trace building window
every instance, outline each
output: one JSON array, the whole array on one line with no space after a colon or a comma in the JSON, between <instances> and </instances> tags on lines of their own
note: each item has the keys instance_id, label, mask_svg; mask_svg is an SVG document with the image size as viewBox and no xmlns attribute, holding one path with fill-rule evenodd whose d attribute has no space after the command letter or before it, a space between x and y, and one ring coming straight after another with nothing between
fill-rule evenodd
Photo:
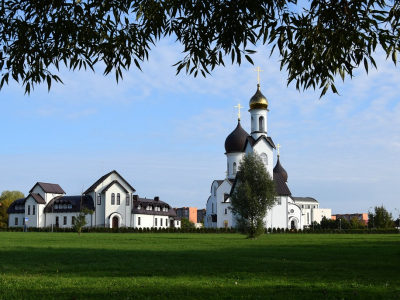
<instances>
[{"instance_id":1,"label":"building window","mask_svg":"<svg viewBox=\"0 0 400 300\"><path fill-rule=\"evenodd\" d=\"M225 207L224 213L227 214L228 213L228 209L226 208Z\"/></svg>"},{"instance_id":2,"label":"building window","mask_svg":"<svg viewBox=\"0 0 400 300\"><path fill-rule=\"evenodd\" d=\"M15 218L15 225L18 225L18 218Z\"/></svg>"},{"instance_id":3,"label":"building window","mask_svg":"<svg viewBox=\"0 0 400 300\"><path fill-rule=\"evenodd\" d=\"M281 202L281 198L278 198L276 203L278 204L276 205L281 205L282 203Z\"/></svg>"},{"instance_id":4,"label":"building window","mask_svg":"<svg viewBox=\"0 0 400 300\"><path fill-rule=\"evenodd\" d=\"M57 215L56 220L56 227L60 226L59 225L59 218Z\"/></svg>"},{"instance_id":5,"label":"building window","mask_svg":"<svg viewBox=\"0 0 400 300\"><path fill-rule=\"evenodd\" d=\"M266 154L264 153L263 152L260 156L262 161L265 167L266 166L268 165L268 159Z\"/></svg>"},{"instance_id":6,"label":"building window","mask_svg":"<svg viewBox=\"0 0 400 300\"><path fill-rule=\"evenodd\" d=\"M304 205L301 205L302 208L304 208Z\"/></svg>"},{"instance_id":7,"label":"building window","mask_svg":"<svg viewBox=\"0 0 400 300\"><path fill-rule=\"evenodd\" d=\"M157 218L155 218L155 225L157 228Z\"/></svg>"},{"instance_id":8,"label":"building window","mask_svg":"<svg viewBox=\"0 0 400 300\"><path fill-rule=\"evenodd\" d=\"M126 196L126 206L129 206L130 202L130 198L128 193Z\"/></svg>"},{"instance_id":9,"label":"building window","mask_svg":"<svg viewBox=\"0 0 400 300\"><path fill-rule=\"evenodd\" d=\"M160 225L162 228L163 224L163 220L164 219L160 218Z\"/></svg>"},{"instance_id":10,"label":"building window","mask_svg":"<svg viewBox=\"0 0 400 300\"><path fill-rule=\"evenodd\" d=\"M141 225L141 217L138 217L138 225Z\"/></svg>"},{"instance_id":11,"label":"building window","mask_svg":"<svg viewBox=\"0 0 400 300\"><path fill-rule=\"evenodd\" d=\"M120 193L118 193L117 196L117 205L120 205Z\"/></svg>"},{"instance_id":12,"label":"building window","mask_svg":"<svg viewBox=\"0 0 400 300\"><path fill-rule=\"evenodd\" d=\"M216 184L214 187L214 196L216 196L217 186Z\"/></svg>"},{"instance_id":13,"label":"building window","mask_svg":"<svg viewBox=\"0 0 400 300\"><path fill-rule=\"evenodd\" d=\"M34 204L32 207L32 215L36 215L35 214L36 208L35 210L36 206Z\"/></svg>"},{"instance_id":14,"label":"building window","mask_svg":"<svg viewBox=\"0 0 400 300\"><path fill-rule=\"evenodd\" d=\"M111 205L115 205L115 195L116 194L112 193L111 198Z\"/></svg>"},{"instance_id":15,"label":"building window","mask_svg":"<svg viewBox=\"0 0 400 300\"><path fill-rule=\"evenodd\" d=\"M229 163L227 163L227 173L229 177Z\"/></svg>"},{"instance_id":16,"label":"building window","mask_svg":"<svg viewBox=\"0 0 400 300\"><path fill-rule=\"evenodd\" d=\"M97 205L101 205L101 195L100 192L97 196Z\"/></svg>"},{"instance_id":17,"label":"building window","mask_svg":"<svg viewBox=\"0 0 400 300\"><path fill-rule=\"evenodd\" d=\"M67 225L67 218L65 215L63 218L63 225Z\"/></svg>"},{"instance_id":18,"label":"building window","mask_svg":"<svg viewBox=\"0 0 400 300\"><path fill-rule=\"evenodd\" d=\"M307 213L307 224L311 223L309 221L309 213Z\"/></svg>"},{"instance_id":19,"label":"building window","mask_svg":"<svg viewBox=\"0 0 400 300\"><path fill-rule=\"evenodd\" d=\"M168 219L166 219L165 224L166 227L168 227Z\"/></svg>"},{"instance_id":20,"label":"building window","mask_svg":"<svg viewBox=\"0 0 400 300\"><path fill-rule=\"evenodd\" d=\"M30 205L28 205L28 213L26 214L30 215Z\"/></svg>"},{"instance_id":21,"label":"building window","mask_svg":"<svg viewBox=\"0 0 400 300\"><path fill-rule=\"evenodd\" d=\"M214 213L214 204L212 202L212 213Z\"/></svg>"},{"instance_id":22,"label":"building window","mask_svg":"<svg viewBox=\"0 0 400 300\"><path fill-rule=\"evenodd\" d=\"M262 115L259 119L259 131L264 132L264 118Z\"/></svg>"},{"instance_id":23,"label":"building window","mask_svg":"<svg viewBox=\"0 0 400 300\"><path fill-rule=\"evenodd\" d=\"M72 216L71 221L71 225L74 226L75 224L75 218L76 220L75 216Z\"/></svg>"},{"instance_id":24,"label":"building window","mask_svg":"<svg viewBox=\"0 0 400 300\"><path fill-rule=\"evenodd\" d=\"M64 204L63 207L63 209L67 209L67 204Z\"/></svg>"},{"instance_id":25,"label":"building window","mask_svg":"<svg viewBox=\"0 0 400 300\"><path fill-rule=\"evenodd\" d=\"M68 209L72 209L72 204L68 204Z\"/></svg>"},{"instance_id":26,"label":"building window","mask_svg":"<svg viewBox=\"0 0 400 300\"><path fill-rule=\"evenodd\" d=\"M179 221L177 221L177 226L179 226Z\"/></svg>"},{"instance_id":27,"label":"building window","mask_svg":"<svg viewBox=\"0 0 400 300\"><path fill-rule=\"evenodd\" d=\"M53 208L58 209L59 208L57 204L53 206L55 207Z\"/></svg>"},{"instance_id":28,"label":"building window","mask_svg":"<svg viewBox=\"0 0 400 300\"><path fill-rule=\"evenodd\" d=\"M233 174L236 174L237 172L236 162L234 162L233 165Z\"/></svg>"},{"instance_id":29,"label":"building window","mask_svg":"<svg viewBox=\"0 0 400 300\"><path fill-rule=\"evenodd\" d=\"M254 132L254 120L252 116L251 119L251 131Z\"/></svg>"}]
</instances>

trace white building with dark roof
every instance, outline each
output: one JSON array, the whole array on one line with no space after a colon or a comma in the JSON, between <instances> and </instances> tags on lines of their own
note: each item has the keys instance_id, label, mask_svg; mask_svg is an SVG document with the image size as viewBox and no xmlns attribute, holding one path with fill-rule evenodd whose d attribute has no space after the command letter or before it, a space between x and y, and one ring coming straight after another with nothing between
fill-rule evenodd
<instances>
[{"instance_id":1,"label":"white building with dark roof","mask_svg":"<svg viewBox=\"0 0 400 300\"><path fill-rule=\"evenodd\" d=\"M95 212L87 217L88 226L95 227L106 227L113 228L120 227L147 228L153 227L157 228L180 227L180 220L170 205L156 197L152 199L142 198L133 194L137 191L115 170L104 175L86 190L82 195L72 196L65 196L65 191L57 184L37 182L33 187L26 198L18 199L11 204L7 212L9 216L9 227L15 227L27 225L29 227L72 227L75 219L80 210L85 207Z\"/></svg>"},{"instance_id":2,"label":"white building with dark roof","mask_svg":"<svg viewBox=\"0 0 400 300\"><path fill-rule=\"evenodd\" d=\"M279 150L278 148L277 161L274 168L274 151L276 147L271 137L267 136L268 99L262 94L258 83L256 93L249 101L251 120L251 132L249 135L242 127L240 121L240 103L239 106L239 117L237 126L233 132L229 134L225 141L225 153L227 160L226 178L223 180L214 180L211 185L210 196L207 200L205 222L205 227L235 227L235 219L229 208L230 204L230 196L234 188L236 174L244 155L249 153L256 152L261 158L267 171L274 180L278 196L275 204L268 212L264 221L267 228L301 229L310 226L314 220L320 221L320 211L316 215L315 211L319 209L319 204L317 200L307 197L293 197L287 183L288 181L288 175L286 171L282 166L280 160ZM330 218L330 210L326 209L325 217Z\"/></svg>"}]
</instances>

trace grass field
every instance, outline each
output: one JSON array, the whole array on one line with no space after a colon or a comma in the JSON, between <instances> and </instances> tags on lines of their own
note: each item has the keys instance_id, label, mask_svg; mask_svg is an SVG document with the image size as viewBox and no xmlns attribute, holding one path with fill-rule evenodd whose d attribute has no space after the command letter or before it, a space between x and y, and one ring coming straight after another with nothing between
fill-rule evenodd
<instances>
[{"instance_id":1,"label":"grass field","mask_svg":"<svg viewBox=\"0 0 400 300\"><path fill-rule=\"evenodd\" d=\"M80 237L75 233L22 233L2 232L0 236L0 299L197 299L400 299L400 235L344 235L322 234L318 235L288 234L265 235L257 240L248 240L241 235L231 234L84 234Z\"/></svg>"}]
</instances>

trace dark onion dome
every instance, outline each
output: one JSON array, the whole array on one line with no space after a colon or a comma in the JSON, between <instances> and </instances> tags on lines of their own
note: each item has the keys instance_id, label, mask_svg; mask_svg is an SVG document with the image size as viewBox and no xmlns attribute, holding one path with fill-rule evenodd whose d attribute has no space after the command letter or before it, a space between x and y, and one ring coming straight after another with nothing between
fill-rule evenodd
<instances>
[{"instance_id":1,"label":"dark onion dome","mask_svg":"<svg viewBox=\"0 0 400 300\"><path fill-rule=\"evenodd\" d=\"M287 182L288 178L288 175L285 169L281 166L279 158L279 155L278 158L276 165L273 170L274 173L279 173L281 175L285 182Z\"/></svg>"},{"instance_id":2,"label":"dark onion dome","mask_svg":"<svg viewBox=\"0 0 400 300\"><path fill-rule=\"evenodd\" d=\"M235 130L229 135L228 136L225 141L225 147L226 153L239 152L243 152L245 143L247 138L249 135L241 126L240 121L238 121L238 124Z\"/></svg>"},{"instance_id":3,"label":"dark onion dome","mask_svg":"<svg viewBox=\"0 0 400 300\"><path fill-rule=\"evenodd\" d=\"M257 90L256 92L250 100L249 105L250 109L267 109L268 107L268 101L266 97L261 93L260 88L260 84L257 84Z\"/></svg>"}]
</instances>

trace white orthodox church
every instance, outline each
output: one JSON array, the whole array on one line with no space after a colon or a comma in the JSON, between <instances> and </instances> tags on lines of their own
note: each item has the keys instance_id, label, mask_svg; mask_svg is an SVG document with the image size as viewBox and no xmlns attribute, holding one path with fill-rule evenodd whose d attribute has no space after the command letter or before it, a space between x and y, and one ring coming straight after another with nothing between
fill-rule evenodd
<instances>
[{"instance_id":1,"label":"white orthodox church","mask_svg":"<svg viewBox=\"0 0 400 300\"><path fill-rule=\"evenodd\" d=\"M82 195L72 196L65 196L65 191L57 184L38 182L33 186L26 198L22 198L13 202L8 209L9 219L9 227L27 226L32 227L73 227L75 218L83 206L91 210L95 213L85 216L89 227L106 227L113 228L122 227L145 228L154 228L181 227L180 220L171 206L157 198L151 199L141 198L134 194L136 190L115 170L104 175L87 189Z\"/></svg>"},{"instance_id":2,"label":"white orthodox church","mask_svg":"<svg viewBox=\"0 0 400 300\"><path fill-rule=\"evenodd\" d=\"M216 228L223 227L235 227L235 219L229 208L230 204L230 196L232 191L236 173L244 155L255 151L261 157L267 171L271 176L275 183L278 196L275 204L267 213L265 220L265 228L303 229L310 226L313 221L320 222L323 216L331 218L331 209L320 209L318 201L313 198L307 197L293 197L288 186L288 174L281 164L279 154L279 143L276 147L271 137L267 135L267 125L268 103L267 99L261 92L259 83L256 92L249 102L251 119L251 134L248 134L242 127L240 121L240 103L237 107L239 108L239 117L237 127L225 140L225 154L227 158L227 175L225 179L221 180L213 180L211 187L211 194L207 201L205 221L205 227L212 227ZM274 168L274 150L278 147L277 161Z\"/></svg>"}]
</instances>

